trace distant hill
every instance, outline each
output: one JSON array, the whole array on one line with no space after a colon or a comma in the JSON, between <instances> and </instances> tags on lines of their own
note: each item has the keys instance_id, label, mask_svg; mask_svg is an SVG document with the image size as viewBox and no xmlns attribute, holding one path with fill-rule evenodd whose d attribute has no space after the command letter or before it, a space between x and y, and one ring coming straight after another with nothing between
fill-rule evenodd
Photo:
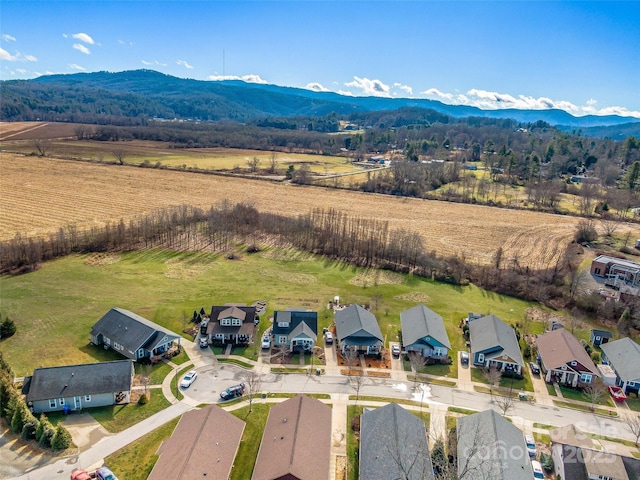
<instances>
[{"instance_id":1,"label":"distant hill","mask_svg":"<svg viewBox=\"0 0 640 480\"><path fill-rule=\"evenodd\" d=\"M174 77L150 70L136 70L113 73L104 72L41 76L35 79L4 81L0 83L1 104L0 121L31 120L62 121L99 123L104 122L136 123L151 118L215 121L245 121L269 117L322 116L332 113L343 115L358 112L393 110L408 107L428 109L456 118L475 117L512 119L524 123L532 123L540 120L569 130L596 127L609 127L592 130L613 138L624 134L616 127L625 124L624 132L640 131L640 122L630 123L629 118L614 115L575 117L562 110L482 110L474 107L448 105L434 100L401 98L361 97L345 96L330 92L317 92L305 89L231 81L204 81Z\"/></svg>"}]
</instances>

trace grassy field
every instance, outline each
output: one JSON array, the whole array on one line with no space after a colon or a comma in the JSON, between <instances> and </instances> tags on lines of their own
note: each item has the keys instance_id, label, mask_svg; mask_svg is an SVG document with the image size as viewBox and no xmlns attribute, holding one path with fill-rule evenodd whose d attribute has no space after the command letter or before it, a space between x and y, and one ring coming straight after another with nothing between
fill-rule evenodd
<instances>
[{"instance_id":1,"label":"grassy field","mask_svg":"<svg viewBox=\"0 0 640 480\"><path fill-rule=\"evenodd\" d=\"M251 477L253 469L258 453L262 436L269 412L270 406L267 404L254 404L250 413L249 406L230 412L240 419L246 422L245 428L234 464L230 479L233 480L244 480Z\"/></svg>"},{"instance_id":2,"label":"grassy field","mask_svg":"<svg viewBox=\"0 0 640 480\"><path fill-rule=\"evenodd\" d=\"M0 240L10 239L18 232L23 236L35 237L51 234L72 224L80 229L139 216L166 207L188 204L207 209L225 199L250 202L260 210L295 215L307 213L318 207L333 208L354 216L388 220L390 228L417 232L422 236L427 249L442 255L457 255L469 262L485 264L490 262L499 246L503 249L503 259L517 258L520 265L535 268L548 267L563 253L565 244L572 238L579 218L525 211L369 194L354 191L298 186L282 183L137 167L86 163L12 154L2 154L0 184L3 194L0 198ZM633 226L632 238L640 237L640 228ZM42 185L47 185L47 195L42 194Z\"/></svg>"},{"instance_id":3,"label":"grassy field","mask_svg":"<svg viewBox=\"0 0 640 480\"><path fill-rule=\"evenodd\" d=\"M147 434L124 448L105 458L105 462L118 478L130 480L143 480L147 479L157 460L156 452L163 441L170 437L179 419L175 419Z\"/></svg>"},{"instance_id":4,"label":"grassy field","mask_svg":"<svg viewBox=\"0 0 640 480\"><path fill-rule=\"evenodd\" d=\"M319 311L319 329L330 326L333 317L324 313L327 302L337 294L344 303L372 304L386 343L398 338L400 312L421 302L443 316L453 348L452 358L456 358L457 350L465 345L458 328L459 320L469 311L492 313L508 321L523 317L529 303L482 290L474 286L457 287L420 278L364 270L293 251L266 250L256 254L242 254L235 260L204 254L181 254L165 251L150 251L121 254L114 261L98 265L88 261L90 255L73 255L45 264L36 272L14 277L0 277L1 311L16 322L17 333L2 343L3 354L18 376L29 375L34 367L93 362L121 358L115 352L89 345L89 333L92 325L114 306L128 309L176 332L182 332L185 317L190 318L192 311L218 303L235 302L250 303L261 298L268 301L267 313L263 315L259 329L266 329L274 310L293 306L304 307ZM376 307L372 299L379 295L382 299Z\"/></svg>"},{"instance_id":5,"label":"grassy field","mask_svg":"<svg viewBox=\"0 0 640 480\"><path fill-rule=\"evenodd\" d=\"M119 405L100 407L89 409L88 411L105 429L111 433L116 433L122 431L162 410L170 405L169 401L164 397L160 389L150 389L149 392L150 401L145 405L138 405L137 403L125 405Z\"/></svg>"}]
</instances>

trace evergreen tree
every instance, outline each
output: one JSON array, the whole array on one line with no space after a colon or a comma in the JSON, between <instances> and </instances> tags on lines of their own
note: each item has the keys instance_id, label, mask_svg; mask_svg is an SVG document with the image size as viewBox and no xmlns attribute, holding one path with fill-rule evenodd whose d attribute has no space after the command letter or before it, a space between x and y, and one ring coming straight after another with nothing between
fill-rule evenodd
<instances>
[{"instance_id":1,"label":"evergreen tree","mask_svg":"<svg viewBox=\"0 0 640 480\"><path fill-rule=\"evenodd\" d=\"M73 445L72 438L70 434L63 425L59 423L55 428L55 433L51 441L51 446L52 450L56 451L65 450Z\"/></svg>"}]
</instances>

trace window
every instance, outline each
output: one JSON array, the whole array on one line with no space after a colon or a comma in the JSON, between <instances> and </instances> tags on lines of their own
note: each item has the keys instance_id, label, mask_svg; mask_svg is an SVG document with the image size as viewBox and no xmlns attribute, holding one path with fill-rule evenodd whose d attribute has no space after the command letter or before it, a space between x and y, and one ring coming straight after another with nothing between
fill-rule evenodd
<instances>
[{"instance_id":1,"label":"window","mask_svg":"<svg viewBox=\"0 0 640 480\"><path fill-rule=\"evenodd\" d=\"M287 322L278 322L278 327L284 328L288 328L289 327L289 323Z\"/></svg>"},{"instance_id":2,"label":"window","mask_svg":"<svg viewBox=\"0 0 640 480\"><path fill-rule=\"evenodd\" d=\"M64 398L60 398L58 401L60 406L64 406L65 403Z\"/></svg>"},{"instance_id":3,"label":"window","mask_svg":"<svg viewBox=\"0 0 640 480\"><path fill-rule=\"evenodd\" d=\"M91 400L91 395L85 395L85 402L90 402Z\"/></svg>"},{"instance_id":4,"label":"window","mask_svg":"<svg viewBox=\"0 0 640 480\"><path fill-rule=\"evenodd\" d=\"M144 356L144 348L143 350L142 348L137 351L137 357L139 358L143 358Z\"/></svg>"},{"instance_id":5,"label":"window","mask_svg":"<svg viewBox=\"0 0 640 480\"><path fill-rule=\"evenodd\" d=\"M592 380L592 375L590 374L581 374L580 381L583 383L590 383Z\"/></svg>"},{"instance_id":6,"label":"window","mask_svg":"<svg viewBox=\"0 0 640 480\"><path fill-rule=\"evenodd\" d=\"M596 336L595 339L596 341L600 341L601 339L601 337L600 336Z\"/></svg>"},{"instance_id":7,"label":"window","mask_svg":"<svg viewBox=\"0 0 640 480\"><path fill-rule=\"evenodd\" d=\"M231 320L233 326L240 326L242 322L241 321L241 320L237 318L233 318L232 321Z\"/></svg>"},{"instance_id":8,"label":"window","mask_svg":"<svg viewBox=\"0 0 640 480\"><path fill-rule=\"evenodd\" d=\"M49 403L50 408L56 408L57 404L56 403L56 399L51 399L50 398Z\"/></svg>"},{"instance_id":9,"label":"window","mask_svg":"<svg viewBox=\"0 0 640 480\"><path fill-rule=\"evenodd\" d=\"M477 358L478 363L484 363L484 354L480 353Z\"/></svg>"},{"instance_id":10,"label":"window","mask_svg":"<svg viewBox=\"0 0 640 480\"><path fill-rule=\"evenodd\" d=\"M279 343L282 344L286 344L287 342L287 336L279 336Z\"/></svg>"}]
</instances>

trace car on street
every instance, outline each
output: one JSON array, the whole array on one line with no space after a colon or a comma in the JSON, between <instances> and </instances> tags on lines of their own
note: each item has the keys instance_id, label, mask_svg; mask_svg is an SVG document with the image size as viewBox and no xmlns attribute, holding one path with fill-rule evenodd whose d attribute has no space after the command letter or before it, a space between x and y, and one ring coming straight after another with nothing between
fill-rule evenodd
<instances>
[{"instance_id":1,"label":"car on street","mask_svg":"<svg viewBox=\"0 0 640 480\"><path fill-rule=\"evenodd\" d=\"M532 460L531 465L532 463L533 474L533 478L536 479L544 479L544 473L540 462L535 460Z\"/></svg>"},{"instance_id":2,"label":"car on street","mask_svg":"<svg viewBox=\"0 0 640 480\"><path fill-rule=\"evenodd\" d=\"M208 340L206 336L204 336L200 338L200 340L199 344L200 348L205 349L203 348L208 348Z\"/></svg>"},{"instance_id":3,"label":"car on street","mask_svg":"<svg viewBox=\"0 0 640 480\"><path fill-rule=\"evenodd\" d=\"M183 378L180 383L180 387L185 389L191 386L196 379L197 377L197 372L194 370L190 370Z\"/></svg>"},{"instance_id":4,"label":"car on street","mask_svg":"<svg viewBox=\"0 0 640 480\"><path fill-rule=\"evenodd\" d=\"M397 344L393 344L392 347L392 353L393 357L397 358L400 356L401 350L399 345Z\"/></svg>"},{"instance_id":5,"label":"car on street","mask_svg":"<svg viewBox=\"0 0 640 480\"><path fill-rule=\"evenodd\" d=\"M270 338L268 335L264 335L262 339L261 346L262 349L268 349L271 347L271 343Z\"/></svg>"},{"instance_id":6,"label":"car on street","mask_svg":"<svg viewBox=\"0 0 640 480\"><path fill-rule=\"evenodd\" d=\"M245 387L245 383L241 383L228 388L220 393L220 398L223 400L229 400L234 398L241 397L244 393Z\"/></svg>"},{"instance_id":7,"label":"car on street","mask_svg":"<svg viewBox=\"0 0 640 480\"><path fill-rule=\"evenodd\" d=\"M461 358L461 364L464 365L468 365L469 363L469 356L468 352L464 351L463 350L460 354Z\"/></svg>"},{"instance_id":8,"label":"car on street","mask_svg":"<svg viewBox=\"0 0 640 480\"><path fill-rule=\"evenodd\" d=\"M537 455L537 449L535 440L533 436L531 435L525 435L525 440L527 448L528 453L530 457L535 458Z\"/></svg>"},{"instance_id":9,"label":"car on street","mask_svg":"<svg viewBox=\"0 0 640 480\"><path fill-rule=\"evenodd\" d=\"M534 375L539 375L540 373L540 369L539 365L534 362L530 362L529 364L531 371Z\"/></svg>"}]
</instances>

